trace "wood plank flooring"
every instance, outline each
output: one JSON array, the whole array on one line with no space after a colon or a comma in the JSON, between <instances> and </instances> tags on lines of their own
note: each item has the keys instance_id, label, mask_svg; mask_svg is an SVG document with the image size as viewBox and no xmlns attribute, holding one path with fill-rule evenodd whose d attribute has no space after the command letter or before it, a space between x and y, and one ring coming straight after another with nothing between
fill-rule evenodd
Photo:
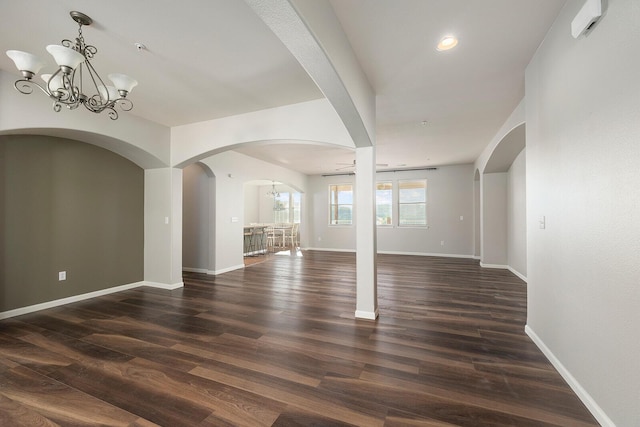
<instances>
[{"instance_id":1,"label":"wood plank flooring","mask_svg":"<svg viewBox=\"0 0 640 427\"><path fill-rule=\"evenodd\" d=\"M75 426L94 425L127 426L419 426L595 426L595 420L523 331L526 317L526 285L508 271L481 269L474 260L431 257L380 255L378 259L380 318L376 321L355 320L355 254L307 251L270 256L268 261L218 276L185 273L185 288L171 291L144 287L0 321L0 426Z\"/></svg>"}]
</instances>

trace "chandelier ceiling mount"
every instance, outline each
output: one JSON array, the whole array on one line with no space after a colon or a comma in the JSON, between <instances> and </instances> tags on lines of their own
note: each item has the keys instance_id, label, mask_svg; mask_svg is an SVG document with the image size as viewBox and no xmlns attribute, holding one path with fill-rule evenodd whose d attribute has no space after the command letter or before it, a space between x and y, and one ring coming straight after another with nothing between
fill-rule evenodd
<instances>
[{"instance_id":1,"label":"chandelier ceiling mount","mask_svg":"<svg viewBox=\"0 0 640 427\"><path fill-rule=\"evenodd\" d=\"M118 118L118 114L114 107L118 106L124 111L130 111L133 107L133 103L126 97L137 84L136 80L124 74L114 73L107 75L114 85L107 85L100 76L92 65L91 60L97 52L97 47L86 44L82 32L82 27L91 25L93 20L85 14L77 11L71 11L70 16L79 25L77 37L73 40L63 39L60 45L49 45L45 48L53 57L59 68L53 74L41 74L44 86L32 80L44 65L43 61L31 53L15 50L7 50L7 54L14 62L23 77L14 83L15 89L24 94L31 94L35 86L53 100L53 110L59 112L64 105L69 109L75 109L81 105L91 112L98 113L105 111L113 121Z\"/></svg>"}]
</instances>

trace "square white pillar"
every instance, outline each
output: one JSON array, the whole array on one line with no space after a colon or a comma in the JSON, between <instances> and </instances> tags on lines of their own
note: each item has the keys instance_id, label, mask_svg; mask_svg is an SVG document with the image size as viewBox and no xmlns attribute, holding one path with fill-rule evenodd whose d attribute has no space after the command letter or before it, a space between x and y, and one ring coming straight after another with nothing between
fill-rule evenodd
<instances>
[{"instance_id":1,"label":"square white pillar","mask_svg":"<svg viewBox=\"0 0 640 427\"><path fill-rule=\"evenodd\" d=\"M144 229L144 281L153 286L172 289L183 286L182 275L182 170L173 168L145 169L145 186L144 209L145 224Z\"/></svg>"},{"instance_id":2,"label":"square white pillar","mask_svg":"<svg viewBox=\"0 0 640 427\"><path fill-rule=\"evenodd\" d=\"M377 238L375 193L376 175L375 166L376 162L374 146L356 148L356 204L355 208L356 236L356 306L355 317L374 320L378 315L377 292Z\"/></svg>"}]
</instances>

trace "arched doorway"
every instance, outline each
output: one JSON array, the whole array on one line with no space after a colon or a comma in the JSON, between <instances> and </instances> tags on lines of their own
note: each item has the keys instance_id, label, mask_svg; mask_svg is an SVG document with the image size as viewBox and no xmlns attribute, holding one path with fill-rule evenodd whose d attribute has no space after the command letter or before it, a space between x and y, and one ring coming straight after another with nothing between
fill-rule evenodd
<instances>
[{"instance_id":1,"label":"arched doorway","mask_svg":"<svg viewBox=\"0 0 640 427\"><path fill-rule=\"evenodd\" d=\"M489 157L481 177L481 265L485 267L502 268L507 268L526 281L526 187L525 164L525 124L523 123L514 128L502 138Z\"/></svg>"}]
</instances>

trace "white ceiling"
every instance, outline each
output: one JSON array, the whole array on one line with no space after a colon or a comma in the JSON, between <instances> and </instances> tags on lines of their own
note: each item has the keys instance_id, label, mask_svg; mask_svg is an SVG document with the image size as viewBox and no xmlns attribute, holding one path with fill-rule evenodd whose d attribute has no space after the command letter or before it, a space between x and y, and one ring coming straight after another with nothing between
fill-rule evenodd
<instances>
[{"instance_id":1,"label":"white ceiling","mask_svg":"<svg viewBox=\"0 0 640 427\"><path fill-rule=\"evenodd\" d=\"M376 94L377 117L376 126L377 161L392 168L445 165L473 162L524 95L524 69L566 0L329 0ZM29 51L49 61L48 70L55 65L43 48L62 39L76 37L77 26L67 13L76 9L94 18L94 24L83 29L85 40L99 48L94 63L100 73L121 72L134 76L140 83L130 95L135 107L131 113L168 126L174 126L321 98L322 94L287 49L242 0L108 0L32 0L28 2L5 0L0 3L0 51L15 49ZM354 154L346 150L314 145L293 145L284 142L244 147L237 151L306 173L328 173L354 160ZM440 53L434 48L441 37L452 32L461 40L454 50ZM19 75L9 57L0 55L0 69ZM138 52L133 43L143 43L149 50Z\"/></svg>"}]
</instances>

